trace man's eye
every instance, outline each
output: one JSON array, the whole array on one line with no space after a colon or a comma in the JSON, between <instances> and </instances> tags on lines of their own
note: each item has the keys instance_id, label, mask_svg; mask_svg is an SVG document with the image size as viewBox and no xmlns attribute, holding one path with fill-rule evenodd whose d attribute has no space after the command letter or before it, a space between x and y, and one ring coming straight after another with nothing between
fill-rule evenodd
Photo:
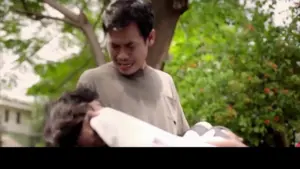
<instances>
[{"instance_id":1,"label":"man's eye","mask_svg":"<svg viewBox=\"0 0 300 169\"><path fill-rule=\"evenodd\" d=\"M114 49L118 49L119 47L119 45L112 45L113 50Z\"/></svg>"},{"instance_id":2,"label":"man's eye","mask_svg":"<svg viewBox=\"0 0 300 169\"><path fill-rule=\"evenodd\" d=\"M127 48L132 49L134 49L134 45L132 44L128 45L127 44Z\"/></svg>"}]
</instances>

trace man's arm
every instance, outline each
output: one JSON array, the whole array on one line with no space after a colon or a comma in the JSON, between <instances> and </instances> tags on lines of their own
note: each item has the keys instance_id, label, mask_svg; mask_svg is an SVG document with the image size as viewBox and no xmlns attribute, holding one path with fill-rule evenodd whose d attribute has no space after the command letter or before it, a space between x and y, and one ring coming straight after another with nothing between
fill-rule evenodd
<instances>
[{"instance_id":1,"label":"man's arm","mask_svg":"<svg viewBox=\"0 0 300 169\"><path fill-rule=\"evenodd\" d=\"M179 136L183 136L185 133L187 131L191 128L190 127L188 123L182 108L179 98L179 96L177 96L177 108L178 122L177 131L178 129L178 134Z\"/></svg>"},{"instance_id":2,"label":"man's arm","mask_svg":"<svg viewBox=\"0 0 300 169\"><path fill-rule=\"evenodd\" d=\"M189 124L188 123L182 108L180 101L179 95L177 91L176 87L173 80L171 76L170 75L170 80L173 96L176 101L176 107L177 123L177 135L182 136L186 133L185 132L189 130L190 128Z\"/></svg>"}]
</instances>

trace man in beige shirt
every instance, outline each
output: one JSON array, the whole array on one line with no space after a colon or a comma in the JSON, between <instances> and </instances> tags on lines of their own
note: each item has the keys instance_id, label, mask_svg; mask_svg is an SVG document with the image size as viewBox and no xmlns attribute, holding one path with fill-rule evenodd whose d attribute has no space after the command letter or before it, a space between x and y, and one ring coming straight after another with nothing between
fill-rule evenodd
<instances>
[{"instance_id":1,"label":"man in beige shirt","mask_svg":"<svg viewBox=\"0 0 300 169\"><path fill-rule=\"evenodd\" d=\"M101 105L121 111L176 135L183 135L189 128L188 124L182 109L177 91L173 81L172 77L168 74L159 70L154 69L147 65L146 60L148 52L148 48L154 44L155 38L155 31L153 27L154 16L151 2L144 2L141 0L123 0L119 1L114 1L106 10L103 17L103 27L107 40L107 48L112 61L99 67L85 71L79 79L77 87L83 86L87 87L97 92L101 96L99 100Z\"/></svg>"}]
</instances>

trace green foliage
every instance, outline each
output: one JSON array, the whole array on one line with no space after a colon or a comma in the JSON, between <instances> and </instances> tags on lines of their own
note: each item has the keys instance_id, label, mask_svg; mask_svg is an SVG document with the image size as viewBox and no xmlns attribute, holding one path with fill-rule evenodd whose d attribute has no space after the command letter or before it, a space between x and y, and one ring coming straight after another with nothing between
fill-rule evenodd
<instances>
[{"instance_id":1,"label":"green foliage","mask_svg":"<svg viewBox=\"0 0 300 169\"><path fill-rule=\"evenodd\" d=\"M38 97L38 101L34 105L34 110L32 115L34 132L42 133L44 116L44 104L47 100L58 96L65 91L71 90L75 87L77 80L82 72L89 68L95 67L95 62L90 50L89 46L86 42L86 38L79 29L63 22L49 19L42 19L39 15L53 16L46 11L45 5L42 1L30 0L20 0L18 1L0 1L0 16L1 20L0 25L0 48L1 52L7 52L19 56L15 63L21 64L25 62L29 63L33 67L35 72L41 79L38 83L32 86L27 92L28 95L32 95ZM40 50L51 41L53 37L50 36L40 35L40 30L45 30L54 23L57 27L58 35L62 36L60 43L62 49L68 49L74 46L81 47L80 52L69 56L65 56L66 59L55 62L49 61L43 62L44 60L36 55ZM102 12L102 7L106 5L110 0L98 1L72 0L58 0L57 2L69 8L78 7L83 10L91 24L93 24L95 31L99 31L101 23L100 17ZM11 87L15 85L14 75L9 73L0 77L0 89ZM25 38L21 37L21 29L30 26L31 23L38 27L33 37ZM42 140L37 146L44 146ZM45 96L46 100L41 98L40 96Z\"/></svg>"},{"instance_id":2,"label":"green foliage","mask_svg":"<svg viewBox=\"0 0 300 169\"><path fill-rule=\"evenodd\" d=\"M63 91L71 89L74 87L79 76L84 70L96 66L88 44L86 44L86 38L78 28L59 21L45 19L41 19L38 15L51 15L46 12L45 5L42 1L37 1L33 0L27 1L19 0L21 1L0 1L0 12L1 17L0 28L0 48L1 52L10 52L11 54L19 56L15 63L20 64L26 62L32 65L36 73L41 77L41 81L28 90L28 95L43 96L48 96L53 97L58 95ZM34 37L25 39L21 37L21 29L31 23L38 24L38 30L45 30L49 24L53 24L54 23L60 26L57 31L62 35L61 42L61 49L67 49L73 46L77 46L82 47L79 53L68 56L68 59L62 60L56 63L48 62L41 64L37 62L44 59L37 57L37 52L43 48L52 39L43 35L39 36L38 31ZM102 12L101 7L106 5L110 0L101 1L69 0L60 0L57 2L68 7L78 7L84 11L89 21L93 24L95 31L99 30L101 22L100 17ZM8 74L7 77L1 77L0 80L2 88L8 86L13 86L13 75ZM99 7L96 10L95 7Z\"/></svg>"},{"instance_id":3,"label":"green foliage","mask_svg":"<svg viewBox=\"0 0 300 169\"><path fill-rule=\"evenodd\" d=\"M223 125L228 127L242 136L249 145L257 146L263 143L269 146L279 146L279 142L287 147L292 141L292 129L299 127L300 110L299 101L299 66L296 62L300 60L299 35L296 24L299 19L296 14L292 15L292 22L284 26L275 26L272 21L273 13L272 9L276 2L270 5L268 10L263 14L260 9L267 1L256 4L255 8L248 9L234 1L212 1L193 1L190 10L183 15L179 21L170 51L174 57L172 61L168 63L165 70L173 76L181 97L182 105L191 124L201 120L206 120L214 124ZM282 134L279 141L274 139L276 133Z\"/></svg>"},{"instance_id":4,"label":"green foliage","mask_svg":"<svg viewBox=\"0 0 300 169\"><path fill-rule=\"evenodd\" d=\"M2 1L0 9L0 19L1 17L0 28L1 31L0 36L0 46L1 52L8 50L14 54L20 56L17 61L19 63L26 61L32 64L32 57L38 49L40 49L43 44L44 40L43 39L35 38L24 40L20 40L20 35L21 27L25 26L24 20L27 17L23 15L16 15L16 11L26 11L34 13L41 13L44 9L43 5L37 1L28 1L26 6L20 1Z\"/></svg>"},{"instance_id":5,"label":"green foliage","mask_svg":"<svg viewBox=\"0 0 300 169\"><path fill-rule=\"evenodd\" d=\"M86 38L79 29L73 26L66 24L65 23L61 30L63 34L62 48L66 49L73 45L82 46L81 51L77 54L75 54L68 59L61 61L35 65L34 67L35 73L41 77L41 81L31 87L27 92L28 95L55 97L59 96L65 91L75 88L76 83L79 77L85 70L90 68L95 67L95 62L88 44L86 42ZM92 6L96 6L100 7L107 4L107 0L103 2L95 2L97 1L89 2L83 1L61 0L61 3L68 6L76 6L82 8L89 20L92 24L97 32L101 23L100 17L103 10L95 11L90 10ZM78 40L79 44L74 43L74 38ZM106 54L104 49L103 52ZM71 40L69 35L71 35Z\"/></svg>"},{"instance_id":6,"label":"green foliage","mask_svg":"<svg viewBox=\"0 0 300 169\"><path fill-rule=\"evenodd\" d=\"M91 56L86 56L90 54L90 53L88 48L84 48L80 55L72 57L61 62L56 62L44 64L40 64L35 66L35 71L42 79L41 81L31 87L27 92L30 95L39 95L44 96L55 97L59 95L65 91L71 90L71 89L75 88L76 82L83 71L89 68L95 67L94 63Z\"/></svg>"}]
</instances>

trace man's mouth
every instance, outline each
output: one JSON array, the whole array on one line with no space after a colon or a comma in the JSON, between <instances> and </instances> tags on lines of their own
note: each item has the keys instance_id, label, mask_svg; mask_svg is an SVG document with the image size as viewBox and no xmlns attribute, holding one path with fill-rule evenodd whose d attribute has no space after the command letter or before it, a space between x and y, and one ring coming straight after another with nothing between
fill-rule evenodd
<instances>
[{"instance_id":1,"label":"man's mouth","mask_svg":"<svg viewBox=\"0 0 300 169\"><path fill-rule=\"evenodd\" d=\"M133 66L133 63L118 63L119 68L122 70L127 70Z\"/></svg>"}]
</instances>

